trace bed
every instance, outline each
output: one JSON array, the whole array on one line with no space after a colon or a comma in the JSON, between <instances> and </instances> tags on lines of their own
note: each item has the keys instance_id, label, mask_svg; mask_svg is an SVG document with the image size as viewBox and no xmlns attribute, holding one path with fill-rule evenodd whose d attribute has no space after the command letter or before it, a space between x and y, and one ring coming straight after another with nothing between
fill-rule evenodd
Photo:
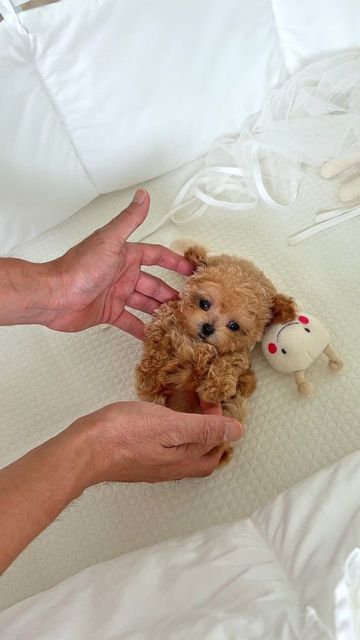
<instances>
[{"instance_id":1,"label":"bed","mask_svg":"<svg viewBox=\"0 0 360 640\"><path fill-rule=\"evenodd\" d=\"M279 213L265 207L238 214L213 210L180 230L184 236L203 242L216 251L228 251L249 257L262 267L282 290L295 296L309 313L319 317L330 330L333 344L345 362L344 370L337 376L330 375L325 359L316 361L309 372L309 380L317 387L314 399L299 398L293 379L271 370L259 350L254 352L254 366L259 382L257 391L251 400L246 436L240 444L230 465L207 480L192 480L162 485L103 485L90 489L25 551L2 578L0 585L0 601L3 608L35 593L94 563L180 535L247 516L271 498L325 466L358 449L360 444L359 367L358 327L360 322L359 282L358 219L347 222L294 247L288 245L287 238L293 231L312 222L316 210L334 206L337 183L323 181L316 172L309 172L303 183L296 205ZM0 454L0 465L8 463L68 425L75 418L108 403L136 398L133 383L134 366L141 353L141 344L117 329L102 326L74 335L55 333L40 326L3 328L0 333L1 370L0 375L2 444ZM121 210L131 198L133 188L101 197L61 225L18 249L15 254L41 262L61 253ZM180 187L201 165L199 161L144 184L152 196L151 212L145 228L146 233L169 205ZM181 234L179 229L170 222L147 240L168 245ZM181 286L181 279L169 273L160 273L175 286Z\"/></svg>"},{"instance_id":2,"label":"bed","mask_svg":"<svg viewBox=\"0 0 360 640\"><path fill-rule=\"evenodd\" d=\"M168 35L175 18L167 0L155 0L162 23L153 19L155 1L143 0L136 31L132 32L137 5L129 0L78 0L77 4L66 0L18 15L8 0L0 0L0 71L7 100L0 102L1 253L42 262L61 254L118 213L130 202L136 183L150 191L152 202L149 219L132 237L169 246L180 237L204 243L214 252L232 252L255 260L282 291L295 297L305 311L318 317L330 330L332 343L346 364L337 377L330 374L325 358L316 360L307 377L317 390L313 398L300 398L292 378L271 370L257 347L253 355L259 388L251 400L246 434L229 465L209 478L156 485L103 485L90 488L22 553L0 580L0 628L7 630L6 638L129 638L188 638L192 627L196 638L233 639L243 627L243 638L329 640L337 627L338 640L353 639L337 620L341 600L348 598L346 575L358 572L359 513L356 494L360 443L359 362L360 286L359 217L290 247L288 237L314 223L315 214L339 207L338 190L343 178L322 180L318 168L307 168L295 203L277 210L260 202L242 213L213 207L183 226L160 223L184 183L204 167L203 155L216 136L241 128L245 118L260 108L268 91L315 56L358 45L357 1L337 3L257 0L251 5L233 0L205 2L177 2L178 29L186 33L186 52L181 40L163 57L161 33ZM111 402L136 398L132 374L142 348L136 340L114 328L102 326L69 336L36 326L0 328L1 468L70 424L76 418ZM134 74L146 68L146 78L161 77L150 95L145 82L140 99ZM181 277L156 269L152 270L175 287L182 287ZM143 64L130 66L141 40L146 48ZM198 588L192 613L184 597L194 583ZM259 585L252 602L247 601L248 575ZM200 37L199 51L206 52L198 66L189 62ZM219 600L208 628L202 621L212 602ZM168 572L177 568L185 578L169 586ZM92 30L99 35L101 23L106 42L81 35ZM109 600L95 607L104 583ZM148 567L155 564L149 602ZM132 52L126 65L113 63L125 59L129 46ZM126 35L120 39L114 25L121 25ZM126 90L109 94L109 88L125 86ZM161 607L166 593L168 617ZM128 625L119 625L127 610ZM224 570L216 575L217 559ZM184 79L179 89L175 74ZM328 27L322 30L324 10ZM324 575L329 578L321 596ZM266 616L257 626L260 611ZM314 529L314 545L308 544Z\"/></svg>"}]
</instances>

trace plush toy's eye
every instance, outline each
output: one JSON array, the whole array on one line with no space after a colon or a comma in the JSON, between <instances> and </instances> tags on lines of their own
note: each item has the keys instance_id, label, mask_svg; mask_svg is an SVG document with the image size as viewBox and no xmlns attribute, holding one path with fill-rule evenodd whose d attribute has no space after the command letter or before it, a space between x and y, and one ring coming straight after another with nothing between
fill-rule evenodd
<instances>
[{"instance_id":1,"label":"plush toy's eye","mask_svg":"<svg viewBox=\"0 0 360 640\"><path fill-rule=\"evenodd\" d=\"M310 333L310 329L306 327L304 327L304 330L308 333Z\"/></svg>"},{"instance_id":2,"label":"plush toy's eye","mask_svg":"<svg viewBox=\"0 0 360 640\"><path fill-rule=\"evenodd\" d=\"M309 322L309 318L305 316L301 315L298 318L299 321L303 324L308 324Z\"/></svg>"},{"instance_id":3,"label":"plush toy's eye","mask_svg":"<svg viewBox=\"0 0 360 640\"><path fill-rule=\"evenodd\" d=\"M277 352L277 348L276 344L272 343L269 343L268 346L268 350L271 354L275 354Z\"/></svg>"},{"instance_id":4,"label":"plush toy's eye","mask_svg":"<svg viewBox=\"0 0 360 640\"><path fill-rule=\"evenodd\" d=\"M232 331L236 331L240 329L239 324L235 321L230 321L227 325L227 327Z\"/></svg>"},{"instance_id":5,"label":"plush toy's eye","mask_svg":"<svg viewBox=\"0 0 360 640\"><path fill-rule=\"evenodd\" d=\"M209 301L205 299L200 299L199 304L200 308L203 310L207 311L210 309L211 305L210 301Z\"/></svg>"},{"instance_id":6,"label":"plush toy's eye","mask_svg":"<svg viewBox=\"0 0 360 640\"><path fill-rule=\"evenodd\" d=\"M285 349L283 347L281 350L283 354L286 354L287 353Z\"/></svg>"}]
</instances>

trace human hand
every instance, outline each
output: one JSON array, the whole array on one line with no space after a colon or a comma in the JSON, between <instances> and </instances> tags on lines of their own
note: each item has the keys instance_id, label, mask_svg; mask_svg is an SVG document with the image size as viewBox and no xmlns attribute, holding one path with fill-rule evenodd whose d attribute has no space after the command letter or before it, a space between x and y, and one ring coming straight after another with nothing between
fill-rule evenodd
<instances>
[{"instance_id":1,"label":"human hand","mask_svg":"<svg viewBox=\"0 0 360 640\"><path fill-rule=\"evenodd\" d=\"M243 428L236 420L219 416L183 414L154 404L141 402L124 402L108 406L77 420L69 427L4 468L0 470L0 575L29 543L59 515L67 505L80 496L87 487L105 481L132 482L159 482L191 477L210 475L221 459L224 449L223 441L236 441L242 436Z\"/></svg>"},{"instance_id":2,"label":"human hand","mask_svg":"<svg viewBox=\"0 0 360 640\"><path fill-rule=\"evenodd\" d=\"M179 413L158 405L144 402L122 402L110 405L76 421L69 429L83 437L90 447L92 464L87 467L86 487L104 481L135 482L158 482L179 479L186 477L202 477L210 475L218 465L223 452L223 443L238 440L243 434L243 426L232 418L215 415L203 415Z\"/></svg>"},{"instance_id":3,"label":"human hand","mask_svg":"<svg viewBox=\"0 0 360 640\"><path fill-rule=\"evenodd\" d=\"M46 324L50 328L61 331L79 331L98 324L108 324L116 326L142 340L144 332L144 323L124 308L128 307L152 314L160 304L177 297L177 292L161 280L141 270L142 265L158 265L185 275L192 274L192 267L186 259L163 246L140 243L130 243L126 240L145 219L149 210L150 198L146 190L137 191L131 204L119 215L82 242L71 249L63 256L49 264L57 275L53 292L52 310Z\"/></svg>"}]
</instances>

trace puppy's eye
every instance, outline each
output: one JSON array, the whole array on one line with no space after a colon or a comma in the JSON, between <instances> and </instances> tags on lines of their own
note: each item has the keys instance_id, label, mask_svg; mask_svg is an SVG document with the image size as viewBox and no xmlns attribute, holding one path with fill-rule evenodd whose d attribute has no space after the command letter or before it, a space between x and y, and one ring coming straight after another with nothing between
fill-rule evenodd
<instances>
[{"instance_id":1,"label":"puppy's eye","mask_svg":"<svg viewBox=\"0 0 360 640\"><path fill-rule=\"evenodd\" d=\"M230 321L227 326L231 331L238 331L239 329L240 328L238 323L234 321Z\"/></svg>"},{"instance_id":2,"label":"puppy's eye","mask_svg":"<svg viewBox=\"0 0 360 640\"><path fill-rule=\"evenodd\" d=\"M203 310L207 311L210 309L211 305L210 301L209 301L205 299L200 299L199 304L200 308Z\"/></svg>"}]
</instances>

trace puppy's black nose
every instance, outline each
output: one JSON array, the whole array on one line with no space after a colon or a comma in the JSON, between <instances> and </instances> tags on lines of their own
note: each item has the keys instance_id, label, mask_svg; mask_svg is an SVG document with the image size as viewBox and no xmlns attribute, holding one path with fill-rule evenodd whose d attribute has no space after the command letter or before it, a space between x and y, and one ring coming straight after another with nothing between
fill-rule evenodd
<instances>
[{"instance_id":1,"label":"puppy's black nose","mask_svg":"<svg viewBox=\"0 0 360 640\"><path fill-rule=\"evenodd\" d=\"M215 330L214 326L208 323L204 323L202 327L202 332L204 336L209 336L213 334Z\"/></svg>"}]
</instances>

